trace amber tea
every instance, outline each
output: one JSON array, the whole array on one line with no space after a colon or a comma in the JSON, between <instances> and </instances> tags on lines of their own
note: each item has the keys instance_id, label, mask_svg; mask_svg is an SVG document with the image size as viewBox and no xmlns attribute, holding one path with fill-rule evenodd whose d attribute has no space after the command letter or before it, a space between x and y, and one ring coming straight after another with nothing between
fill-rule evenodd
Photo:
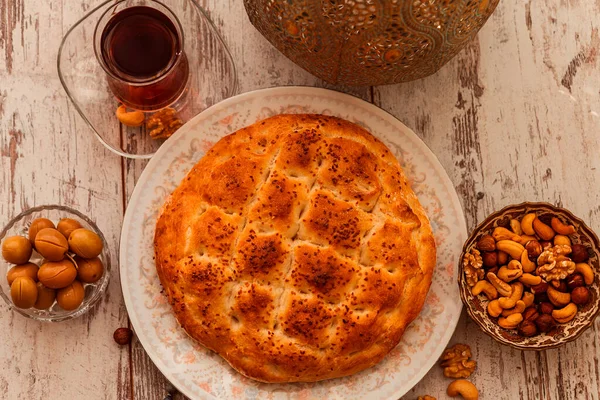
<instances>
[{"instance_id":1,"label":"amber tea","mask_svg":"<svg viewBox=\"0 0 600 400\"><path fill-rule=\"evenodd\" d=\"M182 33L177 21L156 8L142 5L125 8L113 14L103 28L99 43L101 63L109 76L108 81L110 88L117 98L129 107L141 110L156 110L170 105L181 95L187 83L189 71L188 61L183 50L183 40Z\"/></svg>"}]
</instances>

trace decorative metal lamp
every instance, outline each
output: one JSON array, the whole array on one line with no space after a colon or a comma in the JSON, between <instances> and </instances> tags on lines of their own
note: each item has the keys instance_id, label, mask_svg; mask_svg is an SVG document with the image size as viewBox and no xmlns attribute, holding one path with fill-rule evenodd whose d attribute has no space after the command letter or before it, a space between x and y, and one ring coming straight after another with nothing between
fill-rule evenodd
<instances>
[{"instance_id":1,"label":"decorative metal lamp","mask_svg":"<svg viewBox=\"0 0 600 400\"><path fill-rule=\"evenodd\" d=\"M500 0L244 0L246 10L253 25L279 50L298 65L329 83L361 86L391 84L423 78L437 71L457 53L479 30L498 4Z\"/></svg>"}]
</instances>

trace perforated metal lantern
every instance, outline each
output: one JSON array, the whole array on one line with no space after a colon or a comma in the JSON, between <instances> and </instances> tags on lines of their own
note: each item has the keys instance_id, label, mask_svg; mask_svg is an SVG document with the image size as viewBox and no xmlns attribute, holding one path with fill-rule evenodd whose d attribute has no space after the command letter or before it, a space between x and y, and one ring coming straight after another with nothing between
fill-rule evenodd
<instances>
[{"instance_id":1,"label":"perforated metal lantern","mask_svg":"<svg viewBox=\"0 0 600 400\"><path fill-rule=\"evenodd\" d=\"M294 62L327 82L350 85L377 85L397 83L422 78L434 73L455 55L478 31L494 10L500 0L243 0L251 22L273 45Z\"/></svg>"}]
</instances>

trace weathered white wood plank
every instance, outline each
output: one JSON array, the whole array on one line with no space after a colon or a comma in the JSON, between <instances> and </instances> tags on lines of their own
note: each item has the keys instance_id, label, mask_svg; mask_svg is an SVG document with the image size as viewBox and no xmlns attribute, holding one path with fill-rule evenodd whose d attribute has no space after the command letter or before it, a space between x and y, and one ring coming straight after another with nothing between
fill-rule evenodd
<instances>
[{"instance_id":1,"label":"weathered white wood plank","mask_svg":"<svg viewBox=\"0 0 600 400\"><path fill-rule=\"evenodd\" d=\"M71 206L94 218L106 236L112 254L113 272L107 294L92 312L76 320L54 324L34 322L10 311L3 302L0 306L0 355L0 397L8 399L63 398L118 399L130 397L129 348L119 348L112 339L113 329L128 323L120 292L117 258L119 231L123 209L120 160L107 152L92 136L63 93L56 72L56 58L60 39L65 31L83 12L81 4L58 1L40 3L17 0L1 0L0 6L0 214L3 225L12 216L34 205L62 204Z\"/></svg>"}]
</instances>

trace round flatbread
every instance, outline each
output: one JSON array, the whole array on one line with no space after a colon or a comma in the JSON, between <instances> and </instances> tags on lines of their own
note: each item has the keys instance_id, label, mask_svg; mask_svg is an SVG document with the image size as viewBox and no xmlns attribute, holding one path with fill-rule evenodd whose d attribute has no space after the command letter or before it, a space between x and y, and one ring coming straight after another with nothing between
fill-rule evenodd
<instances>
[{"instance_id":1,"label":"round flatbread","mask_svg":"<svg viewBox=\"0 0 600 400\"><path fill-rule=\"evenodd\" d=\"M178 321L191 337L221 356L243 375L264 382L316 381L349 375L375 365L398 344L406 328L420 312L430 286L436 259L435 244L428 218L409 185L397 160L386 146L361 127L344 120L324 115L280 115L256 123L224 137L194 166L163 206L155 231L155 256L157 272Z\"/></svg>"}]
</instances>

